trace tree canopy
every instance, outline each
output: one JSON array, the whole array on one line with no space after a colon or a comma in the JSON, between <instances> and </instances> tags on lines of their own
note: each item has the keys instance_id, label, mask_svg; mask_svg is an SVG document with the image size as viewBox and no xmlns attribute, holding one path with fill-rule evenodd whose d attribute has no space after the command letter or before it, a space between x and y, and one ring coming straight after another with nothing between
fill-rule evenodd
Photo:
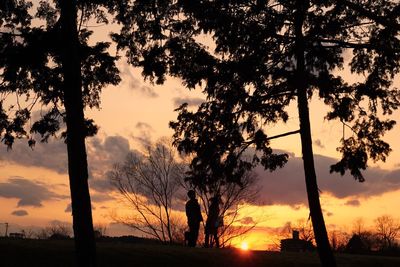
<instances>
[{"instance_id":1,"label":"tree canopy","mask_svg":"<svg viewBox=\"0 0 400 267\"><path fill-rule=\"evenodd\" d=\"M300 133L310 211L321 260L323 266L336 266L330 249L321 208L313 158L308 102L316 94L330 109L325 119L341 121L353 134L349 137L343 136L339 150L342 156L339 162L331 166L331 170L343 174L348 170L358 182L364 181L362 170L366 170L368 159L385 160L391 148L381 137L394 127L395 121L386 117L400 106L400 91L392 87L393 79L399 71L399 4L394 1L320 1L316 0L270 1L225 1L140 1L128 2L118 19L123 23L121 33L113 36L121 49L128 48L127 55L131 64L142 67L144 76L157 83L163 83L167 74L181 78L188 88L201 87L208 99L194 113L186 105L180 106L178 121L170 123L175 132L176 143L181 151L196 154L192 164L194 172L192 179L200 184L208 183L210 179L224 179L240 183L241 173L259 163L269 170L284 166L288 156L274 154L269 143L270 138L265 126L288 121L287 107L293 100L297 100L300 128L286 134ZM351 83L343 78L342 71L346 68L359 77L359 82ZM249 161L240 156L250 145L257 151ZM207 37L211 45L200 42Z\"/></svg>"},{"instance_id":2,"label":"tree canopy","mask_svg":"<svg viewBox=\"0 0 400 267\"><path fill-rule=\"evenodd\" d=\"M286 160L285 155L276 155L271 152L264 126L288 120L287 106L295 99L298 79L296 72L295 21L296 1L154 1L150 3L143 1L136 1L124 8L127 12L119 16L124 26L120 34L114 36L122 48L129 48L127 55L133 65L143 67L143 76L161 84L168 74L182 78L185 85L190 88L201 86L208 98L194 113L186 105L180 106L178 121L170 124L176 133L175 137L181 150L197 152L203 164L211 168L221 158L228 166L232 160L240 162L236 166L248 166L238 158L243 148L251 145L262 152L261 162L267 169L282 166ZM367 160L385 160L390 150L389 145L380 138L395 125L395 121L379 116L390 114L399 106L399 91L392 87L393 78L399 72L399 48L398 27L389 27L379 22L379 17L390 23L398 23L398 5L393 1L306 1L303 35L305 54L305 69L308 99L316 95L331 109L326 116L326 120L339 120L355 134L349 137L343 136L342 145L338 148L342 155L341 160L330 169L343 174L348 170L358 181L363 181L362 171L367 167ZM357 74L360 81L355 83L347 82L340 71L349 67L351 72ZM208 36L210 43L199 42L204 35ZM230 168L217 166L214 170Z\"/></svg>"},{"instance_id":3,"label":"tree canopy","mask_svg":"<svg viewBox=\"0 0 400 267\"><path fill-rule=\"evenodd\" d=\"M63 125L65 118L63 87L63 72L61 58L62 52L65 45L62 38L63 32L60 23L60 9L58 1L42 1L37 5L33 5L32 1L16 1L9 0L1 2L0 11L0 90L1 94L0 105L0 132L2 142L11 148L15 138L28 138L30 146L35 144L33 133L38 133L42 136L41 141L47 141L49 137L66 130ZM100 22L108 22L101 5L92 1L80 1L78 5L80 9L79 42L79 54L81 61L83 103L85 107L99 108L101 88L109 84L117 85L120 80L115 62L118 58L109 53L110 42L98 42L94 44L89 40L94 32L83 26L83 22L94 19ZM86 126L87 135L96 134L97 128L92 120L86 119ZM31 114L36 110L42 110L37 114ZM62 136L66 137L65 131Z\"/></svg>"}]
</instances>

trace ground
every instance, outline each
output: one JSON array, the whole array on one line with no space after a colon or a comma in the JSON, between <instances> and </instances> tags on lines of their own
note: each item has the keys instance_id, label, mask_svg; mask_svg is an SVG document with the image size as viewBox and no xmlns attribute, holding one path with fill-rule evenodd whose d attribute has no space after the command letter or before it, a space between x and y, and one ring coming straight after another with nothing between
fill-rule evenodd
<instances>
[{"instance_id":1,"label":"ground","mask_svg":"<svg viewBox=\"0 0 400 267\"><path fill-rule=\"evenodd\" d=\"M221 267L225 266L234 267L256 267L260 266L281 267L306 267L319 266L318 258L316 253L285 253L258 251L244 251L236 249L220 249L188 248L180 246L168 246L149 244L132 244L113 242L99 242L98 247L98 266L110 267L115 266L156 267ZM41 267L54 266L59 267L74 266L73 240L56 241L44 240L19 240L1 239L0 244L0 267ZM338 266L347 267L357 266L368 267L379 267L400 266L400 257L386 257L337 254Z\"/></svg>"}]
</instances>

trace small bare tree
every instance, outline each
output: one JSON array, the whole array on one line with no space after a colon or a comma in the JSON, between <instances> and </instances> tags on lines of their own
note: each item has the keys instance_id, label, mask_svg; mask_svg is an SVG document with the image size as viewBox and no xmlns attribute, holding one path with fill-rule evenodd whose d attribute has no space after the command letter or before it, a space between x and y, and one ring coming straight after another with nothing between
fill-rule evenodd
<instances>
[{"instance_id":1,"label":"small bare tree","mask_svg":"<svg viewBox=\"0 0 400 267\"><path fill-rule=\"evenodd\" d=\"M356 218L353 222L353 227L352 234L356 234L360 236L362 236L363 233L366 232L365 222L363 218L359 217L360 218Z\"/></svg>"},{"instance_id":2,"label":"small bare tree","mask_svg":"<svg viewBox=\"0 0 400 267\"><path fill-rule=\"evenodd\" d=\"M181 163L176 160L176 150L167 139L161 139L153 145L146 145L144 153L129 153L124 163L115 165L109 176L110 181L118 190L123 198L134 211L134 215L127 217L123 217L113 216L115 221L131 227L134 229L159 240L164 243L170 243L176 240L174 235L177 231L178 225L178 220L173 217L172 207L175 196L180 186L179 182L184 174L184 169Z\"/></svg>"},{"instance_id":3,"label":"small bare tree","mask_svg":"<svg viewBox=\"0 0 400 267\"><path fill-rule=\"evenodd\" d=\"M389 249L394 247L396 238L399 236L400 230L400 223L391 216L389 215L383 215L375 219L376 234L381 245L380 248L383 249Z\"/></svg>"},{"instance_id":4,"label":"small bare tree","mask_svg":"<svg viewBox=\"0 0 400 267\"><path fill-rule=\"evenodd\" d=\"M24 234L25 239L31 239L35 237L36 235L36 231L32 228L29 227L24 229L20 232Z\"/></svg>"},{"instance_id":5,"label":"small bare tree","mask_svg":"<svg viewBox=\"0 0 400 267\"><path fill-rule=\"evenodd\" d=\"M41 239L67 239L71 237L72 231L72 225L64 222L56 221L52 221L49 226L46 227L39 230L36 234L36 238Z\"/></svg>"}]
</instances>

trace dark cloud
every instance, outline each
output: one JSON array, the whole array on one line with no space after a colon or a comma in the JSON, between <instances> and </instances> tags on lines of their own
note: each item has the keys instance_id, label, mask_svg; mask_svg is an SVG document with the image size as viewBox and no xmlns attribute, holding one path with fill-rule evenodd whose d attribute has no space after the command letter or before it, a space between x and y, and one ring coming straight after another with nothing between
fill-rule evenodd
<instances>
[{"instance_id":1,"label":"dark cloud","mask_svg":"<svg viewBox=\"0 0 400 267\"><path fill-rule=\"evenodd\" d=\"M196 107L200 105L200 104L204 102L204 99L195 97L196 98L186 97L176 97L172 99L174 107L178 107L182 105L183 103L187 103L189 107Z\"/></svg>"},{"instance_id":2,"label":"dark cloud","mask_svg":"<svg viewBox=\"0 0 400 267\"><path fill-rule=\"evenodd\" d=\"M255 222L252 217L245 217L241 219L238 221L242 224L248 225L251 224L255 224Z\"/></svg>"},{"instance_id":3,"label":"dark cloud","mask_svg":"<svg viewBox=\"0 0 400 267\"><path fill-rule=\"evenodd\" d=\"M19 216L20 217L29 215L27 214L29 213L25 210L16 210L11 213L11 214L15 216Z\"/></svg>"},{"instance_id":4,"label":"dark cloud","mask_svg":"<svg viewBox=\"0 0 400 267\"><path fill-rule=\"evenodd\" d=\"M325 147L321 141L320 139L316 139L314 142L315 145L320 148L324 149Z\"/></svg>"},{"instance_id":5,"label":"dark cloud","mask_svg":"<svg viewBox=\"0 0 400 267\"><path fill-rule=\"evenodd\" d=\"M37 142L33 149L30 148L25 140L16 140L14 144L12 149L8 151L5 146L0 146L0 161L7 162L16 163L20 165L31 167L40 167L53 170L61 174L67 174L67 157L66 146L63 141L52 138L48 143L43 143Z\"/></svg>"},{"instance_id":6,"label":"dark cloud","mask_svg":"<svg viewBox=\"0 0 400 267\"><path fill-rule=\"evenodd\" d=\"M63 174L67 174L67 165L68 163L66 145L63 141L52 138L46 143L37 143L33 150L22 140L16 140L12 150L8 151L4 146L0 146L0 162L4 164L8 162L24 166L45 168ZM130 150L129 142L126 138L119 136L109 136L103 139L94 137L87 139L87 153L88 157L90 182L94 189L102 191L108 191L112 189L110 184L106 179L106 172L110 170L115 163L122 161ZM142 129L151 129L151 126L141 122L138 127ZM26 203L22 200L21 204ZM39 206L39 203L34 204Z\"/></svg>"},{"instance_id":7,"label":"dark cloud","mask_svg":"<svg viewBox=\"0 0 400 267\"><path fill-rule=\"evenodd\" d=\"M43 206L42 203L43 201L52 200L56 200L65 199L69 197L52 192L48 189L52 186L36 181L32 181L21 177L13 177L9 178L7 182L0 183L0 197L9 198L14 198L19 199L17 206L20 207L26 206L39 207Z\"/></svg>"},{"instance_id":8,"label":"dark cloud","mask_svg":"<svg viewBox=\"0 0 400 267\"><path fill-rule=\"evenodd\" d=\"M359 200L355 199L350 200L346 201L345 205L352 206L360 206L360 204L361 204Z\"/></svg>"},{"instance_id":9,"label":"dark cloud","mask_svg":"<svg viewBox=\"0 0 400 267\"><path fill-rule=\"evenodd\" d=\"M315 164L319 188L323 194L328 192L337 198L365 198L380 195L386 192L397 190L400 188L400 169L389 171L376 168L369 168L363 173L366 181L362 183L356 182L351 175L345 174L343 177L336 173L329 173L330 165L337 163L334 158L319 155L315 155ZM286 204L294 206L300 204L307 205L307 200L302 159L303 158L291 156L286 166L273 172L266 171L259 165L255 170L259 177L260 188L262 188L260 195L260 202L265 205L272 204Z\"/></svg>"},{"instance_id":10,"label":"dark cloud","mask_svg":"<svg viewBox=\"0 0 400 267\"><path fill-rule=\"evenodd\" d=\"M89 139L88 144L88 158L90 174L90 179L89 181L92 188L100 192L106 192L110 191L114 189L107 178L108 176L108 171L110 171L115 163L122 162L125 158L128 153L131 152L129 142L126 138L119 136L110 136L102 140L96 137Z\"/></svg>"},{"instance_id":11,"label":"dark cloud","mask_svg":"<svg viewBox=\"0 0 400 267\"><path fill-rule=\"evenodd\" d=\"M103 176L94 178L89 181L90 184L92 188L99 192L104 193L106 193L114 190L115 188L108 179L109 176L108 175L109 172L105 172L107 173Z\"/></svg>"},{"instance_id":12,"label":"dark cloud","mask_svg":"<svg viewBox=\"0 0 400 267\"><path fill-rule=\"evenodd\" d=\"M120 136L109 136L103 139L97 137L87 138L87 148L89 175L89 182L92 188L99 192L108 192L114 189L107 178L107 172L111 170L113 165L124 160L127 154L131 151L128 139ZM67 174L67 152L65 142L52 138L46 143L37 143L33 150L29 148L26 143L18 139L9 153L4 146L0 146L0 162L4 164L7 162L24 166L45 168L63 174ZM61 198L62 196L56 194L51 191L49 186L38 182L32 181L22 178L12 178L7 182L0 184L0 197L19 198L18 206L33 206L38 207L42 206L42 201L45 200ZM113 199L109 196L105 195L92 195L93 202L101 202ZM150 125L143 122L137 124L137 128L143 130L150 132L152 129ZM60 184L56 182L52 186L59 186Z\"/></svg>"}]
</instances>

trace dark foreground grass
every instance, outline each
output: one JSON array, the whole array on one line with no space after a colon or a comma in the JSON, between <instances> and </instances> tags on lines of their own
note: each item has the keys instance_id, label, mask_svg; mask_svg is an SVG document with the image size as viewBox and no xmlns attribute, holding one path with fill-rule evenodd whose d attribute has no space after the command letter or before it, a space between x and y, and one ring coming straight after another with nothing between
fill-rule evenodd
<instances>
[{"instance_id":1,"label":"dark foreground grass","mask_svg":"<svg viewBox=\"0 0 400 267\"><path fill-rule=\"evenodd\" d=\"M103 267L121 266L150 267L226 267L287 267L320 266L316 253L285 253L254 251L243 251L231 249L225 249L217 250L213 249L191 248L176 246L168 246L145 244L132 244L111 242L97 244L98 250L98 266ZM12 240L2 239L0 243L0 267L36 267L55 267L74 266L74 253L72 241L22 240ZM396 267L400 266L400 258L337 254L338 266L345 267Z\"/></svg>"}]
</instances>

